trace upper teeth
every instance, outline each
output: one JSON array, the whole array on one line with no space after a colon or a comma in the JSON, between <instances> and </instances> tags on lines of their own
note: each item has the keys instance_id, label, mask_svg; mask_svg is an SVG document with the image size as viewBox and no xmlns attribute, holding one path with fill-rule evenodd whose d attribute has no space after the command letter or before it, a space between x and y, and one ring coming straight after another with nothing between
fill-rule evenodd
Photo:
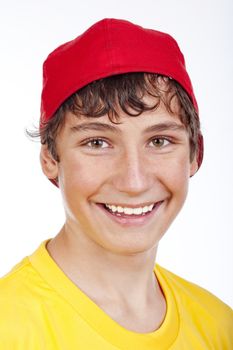
<instances>
[{"instance_id":1,"label":"upper teeth","mask_svg":"<svg viewBox=\"0 0 233 350\"><path fill-rule=\"evenodd\" d=\"M124 207L112 205L105 204L107 208L114 212L123 213L130 215L130 214L139 215L146 212L151 211L154 205L155 204L152 204L148 206L133 208Z\"/></svg>"}]
</instances>

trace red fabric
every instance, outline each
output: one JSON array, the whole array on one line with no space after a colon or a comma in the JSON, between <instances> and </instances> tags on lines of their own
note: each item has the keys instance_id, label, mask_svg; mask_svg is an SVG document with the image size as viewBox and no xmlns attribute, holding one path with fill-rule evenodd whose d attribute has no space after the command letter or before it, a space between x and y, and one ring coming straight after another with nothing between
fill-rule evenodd
<instances>
[{"instance_id":1,"label":"red fabric","mask_svg":"<svg viewBox=\"0 0 233 350\"><path fill-rule=\"evenodd\" d=\"M64 101L75 92L89 83L95 80L117 74L132 72L144 72L159 73L170 77L179 82L189 95L198 113L198 107L189 76L186 70L184 58L176 42L170 35L151 29L147 29L124 20L110 19L103 19L92 26L81 35L75 39L60 46L49 55L43 65L43 86L41 104L41 123L49 120ZM199 143L200 148L198 162L200 167L203 156L203 138L200 136Z\"/></svg>"}]
</instances>

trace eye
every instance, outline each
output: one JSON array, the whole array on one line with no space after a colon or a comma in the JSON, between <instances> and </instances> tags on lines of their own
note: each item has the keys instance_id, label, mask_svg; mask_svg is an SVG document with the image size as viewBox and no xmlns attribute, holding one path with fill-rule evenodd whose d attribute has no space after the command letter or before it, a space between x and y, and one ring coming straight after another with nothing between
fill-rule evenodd
<instances>
[{"instance_id":1,"label":"eye","mask_svg":"<svg viewBox=\"0 0 233 350\"><path fill-rule=\"evenodd\" d=\"M167 139L162 137L155 137L157 138L153 138L151 141L153 145L157 148L160 148L165 146L171 143L172 142Z\"/></svg>"},{"instance_id":2,"label":"eye","mask_svg":"<svg viewBox=\"0 0 233 350\"><path fill-rule=\"evenodd\" d=\"M104 143L107 144L107 142L100 138L91 138L93 139L86 140L86 142L82 145L89 147L89 148L98 149L105 148L107 147L102 147Z\"/></svg>"}]
</instances>

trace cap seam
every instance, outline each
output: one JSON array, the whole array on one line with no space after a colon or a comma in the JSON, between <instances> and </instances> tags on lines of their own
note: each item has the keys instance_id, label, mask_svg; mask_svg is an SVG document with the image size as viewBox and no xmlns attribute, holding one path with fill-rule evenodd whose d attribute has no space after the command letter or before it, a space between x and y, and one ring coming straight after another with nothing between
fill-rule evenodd
<instances>
[{"instance_id":1,"label":"cap seam","mask_svg":"<svg viewBox=\"0 0 233 350\"><path fill-rule=\"evenodd\" d=\"M105 41L106 55L108 56L110 67L111 65L111 70L113 67L113 59L111 51L111 44L110 46L111 41L110 36L110 32L109 28L110 24L110 22L108 26L108 22L106 19L104 27L105 33L105 37L104 35Z\"/></svg>"}]
</instances>

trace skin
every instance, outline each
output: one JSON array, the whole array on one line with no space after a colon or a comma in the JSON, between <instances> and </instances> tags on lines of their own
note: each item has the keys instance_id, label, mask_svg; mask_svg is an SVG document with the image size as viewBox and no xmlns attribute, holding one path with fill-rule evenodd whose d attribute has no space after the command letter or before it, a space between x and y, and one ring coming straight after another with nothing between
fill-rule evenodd
<instances>
[{"instance_id":1,"label":"skin","mask_svg":"<svg viewBox=\"0 0 233 350\"><path fill-rule=\"evenodd\" d=\"M66 215L66 221L59 234L48 243L47 248L51 256L68 277L113 319L127 329L141 333L151 332L160 327L166 313L166 301L153 270L159 241L181 209L187 196L189 177L195 173L198 167L195 159L190 163L188 131L183 127L178 115L178 107L174 98L173 105L176 115L168 113L163 104L156 110L146 112L135 118L130 117L121 112L121 125L111 124L107 116L96 118L76 117L68 111L65 124L57 139L57 148L60 159L59 163L53 159L46 146L41 147L41 163L43 171L48 178L58 178ZM124 226L112 220L95 203L139 205L143 203L152 203L163 201L153 216L143 225ZM76 125L99 122L114 126L119 132L90 130L70 130ZM148 126L173 123L180 127L176 129L166 128L161 131L155 131L144 134L143 132ZM92 142L84 145L84 141L90 137L104 139L97 144ZM154 98L146 96L147 103L154 103ZM144 320L140 315L148 315Z\"/></svg>"}]
</instances>

